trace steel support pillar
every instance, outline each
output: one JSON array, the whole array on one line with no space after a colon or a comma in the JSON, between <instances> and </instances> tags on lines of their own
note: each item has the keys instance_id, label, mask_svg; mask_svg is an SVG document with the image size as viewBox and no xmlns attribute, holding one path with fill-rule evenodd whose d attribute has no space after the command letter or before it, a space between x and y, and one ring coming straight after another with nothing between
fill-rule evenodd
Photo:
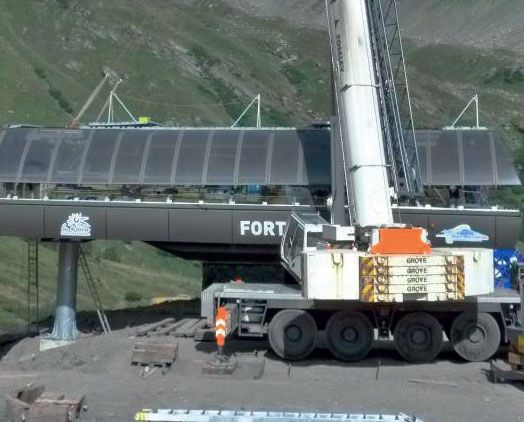
<instances>
[{"instance_id":1,"label":"steel support pillar","mask_svg":"<svg viewBox=\"0 0 524 422\"><path fill-rule=\"evenodd\" d=\"M57 296L54 327L51 335L51 339L61 341L73 341L77 339L78 334L76 324L76 306L77 284L78 266L79 248L80 244L78 242L60 241L59 248L58 282L57 287Z\"/></svg>"}]
</instances>

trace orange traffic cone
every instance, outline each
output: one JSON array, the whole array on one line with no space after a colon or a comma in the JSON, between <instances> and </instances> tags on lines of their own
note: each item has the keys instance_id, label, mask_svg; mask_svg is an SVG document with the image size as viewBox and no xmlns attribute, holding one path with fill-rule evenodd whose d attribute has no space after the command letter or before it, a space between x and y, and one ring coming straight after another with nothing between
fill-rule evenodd
<instances>
[{"instance_id":1,"label":"orange traffic cone","mask_svg":"<svg viewBox=\"0 0 524 422\"><path fill-rule=\"evenodd\" d=\"M228 321L229 317L227 309L224 307L219 307L215 317L215 334L218 351L214 358L208 362L206 367L203 368L202 372L206 374L225 375L233 373L237 365L236 360L229 357L224 354L223 351L225 344L226 335L228 334Z\"/></svg>"},{"instance_id":2,"label":"orange traffic cone","mask_svg":"<svg viewBox=\"0 0 524 422\"><path fill-rule=\"evenodd\" d=\"M216 314L215 323L215 330L216 342L218 347L218 351L221 356L223 349L225 345L225 340L227 333L227 324L228 314L226 308L222 307L219 307Z\"/></svg>"}]
</instances>

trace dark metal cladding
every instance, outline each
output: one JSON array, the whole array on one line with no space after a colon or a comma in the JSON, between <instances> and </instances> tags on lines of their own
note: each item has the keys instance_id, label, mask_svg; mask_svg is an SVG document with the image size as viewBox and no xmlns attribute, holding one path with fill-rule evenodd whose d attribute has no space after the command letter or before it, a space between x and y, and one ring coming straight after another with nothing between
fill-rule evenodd
<instances>
[{"instance_id":1,"label":"dark metal cladding","mask_svg":"<svg viewBox=\"0 0 524 422\"><path fill-rule=\"evenodd\" d=\"M19 236L42 239L70 239L81 240L110 239L143 240L186 257L210 261L223 259L255 261L278 261L278 247L291 211L311 211L310 206L295 206L219 204L147 203L88 201L18 200L0 199L0 236ZM433 246L478 247L509 249L515 246L520 232L521 216L518 211L502 210L492 210L402 207L394 209L395 221L414 225L426 228ZM444 233L466 224L483 238L479 240L455 240L453 244L446 243ZM64 227L75 214L85 220L89 228L87 232L64 231Z\"/></svg>"},{"instance_id":2,"label":"dark metal cladding","mask_svg":"<svg viewBox=\"0 0 524 422\"><path fill-rule=\"evenodd\" d=\"M513 249L518 241L522 223L522 216L519 211L513 210L473 209L442 208L402 207L393 209L394 221L425 228L428 233L428 237L434 247L477 247L497 249ZM456 241L451 244L447 243L443 234L443 230L451 230L466 223L474 231L488 237L486 240L480 242Z\"/></svg>"},{"instance_id":3,"label":"dark metal cladding","mask_svg":"<svg viewBox=\"0 0 524 422\"><path fill-rule=\"evenodd\" d=\"M230 129L226 128L204 129L193 128L183 129L52 129L22 128L9 128L0 134L0 182L80 184L109 184L178 186L245 185L327 185L331 183L330 134L327 128L287 129ZM416 133L423 184L427 186L457 185L472 186L520 185L520 179L497 132L477 130L420 130Z\"/></svg>"}]
</instances>

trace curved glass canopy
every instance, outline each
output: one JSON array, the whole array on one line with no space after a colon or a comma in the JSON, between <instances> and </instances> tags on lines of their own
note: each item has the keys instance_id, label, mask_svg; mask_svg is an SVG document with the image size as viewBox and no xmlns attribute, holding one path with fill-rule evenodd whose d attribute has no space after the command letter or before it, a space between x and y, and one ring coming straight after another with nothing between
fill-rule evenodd
<instances>
[{"instance_id":1,"label":"curved glass canopy","mask_svg":"<svg viewBox=\"0 0 524 422\"><path fill-rule=\"evenodd\" d=\"M75 130L18 127L0 132L0 182L94 185L98 184L206 186L219 185L329 185L331 181L330 130L325 128L287 129L213 129L183 128L81 129ZM416 133L423 184L427 186L448 185L520 185L519 177L498 134L490 131L463 130L441 131L423 130Z\"/></svg>"}]
</instances>

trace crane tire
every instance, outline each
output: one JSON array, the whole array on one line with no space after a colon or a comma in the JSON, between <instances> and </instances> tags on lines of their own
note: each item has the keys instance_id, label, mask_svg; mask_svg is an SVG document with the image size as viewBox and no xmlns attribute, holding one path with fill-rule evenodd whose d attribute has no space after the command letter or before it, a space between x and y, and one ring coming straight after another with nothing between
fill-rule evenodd
<instances>
[{"instance_id":1,"label":"crane tire","mask_svg":"<svg viewBox=\"0 0 524 422\"><path fill-rule=\"evenodd\" d=\"M458 355L467 361L476 362L488 360L496 353L499 347L501 339L501 335L500 328L495 318L488 313L465 312L456 317L451 327L450 334L450 340L453 348Z\"/></svg>"},{"instance_id":2,"label":"crane tire","mask_svg":"<svg viewBox=\"0 0 524 422\"><path fill-rule=\"evenodd\" d=\"M318 331L316 323L312 316L307 312L303 310L298 310L289 309L279 311L273 318L270 323L268 336L271 347L276 354L282 358L288 360L298 360L306 358L315 348L317 339Z\"/></svg>"},{"instance_id":3,"label":"crane tire","mask_svg":"<svg viewBox=\"0 0 524 422\"><path fill-rule=\"evenodd\" d=\"M374 328L367 316L359 312L352 312L340 311L332 315L329 320L326 327L326 337L329 349L334 356L339 359L345 361L357 361L362 359L369 353L372 348L374 339Z\"/></svg>"},{"instance_id":4,"label":"crane tire","mask_svg":"<svg viewBox=\"0 0 524 422\"><path fill-rule=\"evenodd\" d=\"M436 318L427 313L419 312L408 314L404 316L397 322L394 332L394 340L397 350L402 357L406 360L413 363L423 363L433 361L438 355L442 347L443 341L443 333L441 325Z\"/></svg>"}]
</instances>

